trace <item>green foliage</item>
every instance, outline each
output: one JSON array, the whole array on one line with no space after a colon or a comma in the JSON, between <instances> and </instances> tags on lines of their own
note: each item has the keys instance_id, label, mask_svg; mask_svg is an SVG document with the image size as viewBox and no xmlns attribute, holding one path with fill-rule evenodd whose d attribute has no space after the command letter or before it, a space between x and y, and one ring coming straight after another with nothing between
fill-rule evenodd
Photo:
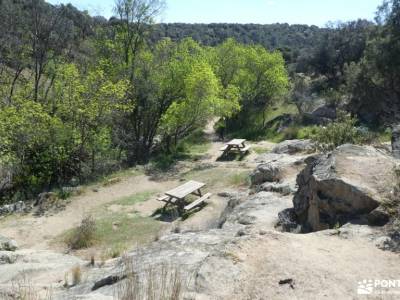
<instances>
[{"instance_id":1,"label":"green foliage","mask_svg":"<svg viewBox=\"0 0 400 300\"><path fill-rule=\"evenodd\" d=\"M80 73L75 65L71 64L59 65L59 75L54 83L52 91L53 101L41 103L27 98L30 92L29 83L15 94L12 104L3 106L0 112L0 158L3 163L12 165L14 169L13 186L17 189L21 189L27 192L27 196L39 192L44 188L64 184L74 177L84 178L96 172L97 160L98 155L104 157L112 152L110 124L110 116L115 111L125 109L120 100L125 95L126 85L122 80L114 84L99 70L95 69L85 75Z\"/></svg>"},{"instance_id":2,"label":"green foliage","mask_svg":"<svg viewBox=\"0 0 400 300\"><path fill-rule=\"evenodd\" d=\"M251 111L251 116L252 124L248 124L236 130L230 130L225 136L234 138L238 136L254 141L266 139L273 142L280 142L286 139L285 131L280 129L285 126L285 119L295 119L297 112L296 106L292 104L288 104L282 101L279 101L272 106L267 108L265 111L255 110ZM289 137L291 129L288 129L288 135Z\"/></svg>"},{"instance_id":3,"label":"green foliage","mask_svg":"<svg viewBox=\"0 0 400 300\"><path fill-rule=\"evenodd\" d=\"M192 37L197 42L203 45L210 46L215 46L221 44L229 37L234 39L242 44L258 44L268 49L278 49L283 52L285 59L288 64L295 64L299 57L303 57L311 52L313 47L317 45L323 34L329 31L325 28L319 28L316 26L298 25L278 24L263 25L259 24L228 24L224 23L204 24L188 24L176 23L174 24L156 24L153 28L151 35L152 42L158 41L164 38L170 38L174 40L181 40L188 37Z\"/></svg>"},{"instance_id":4,"label":"green foliage","mask_svg":"<svg viewBox=\"0 0 400 300\"><path fill-rule=\"evenodd\" d=\"M169 154L163 151L156 153L150 162L150 166L152 170L159 171L166 171L175 165L178 160L190 160L194 161L203 156L208 150L210 146L210 142L204 137L204 132L201 130L197 130L192 133L186 137L179 141L176 147L171 148Z\"/></svg>"},{"instance_id":5,"label":"green foliage","mask_svg":"<svg viewBox=\"0 0 400 300\"><path fill-rule=\"evenodd\" d=\"M255 111L262 111L273 104L273 102L286 94L289 87L288 77L283 58L279 51L271 52L260 46L248 46L240 44L232 39L228 39L222 44L211 50L210 59L214 68L215 72L220 79L223 87L233 90L239 97L239 102L241 106L241 110L232 116L227 118L227 126L229 130L234 130L238 128L254 125L252 114Z\"/></svg>"},{"instance_id":6,"label":"green foliage","mask_svg":"<svg viewBox=\"0 0 400 300\"><path fill-rule=\"evenodd\" d=\"M352 144L358 144L363 142L364 138L361 132L355 127L357 120L344 113L341 113L336 121L329 124L325 127L321 127L319 131L314 137L315 140L323 150L331 150L341 145L349 143Z\"/></svg>"},{"instance_id":7,"label":"green foliage","mask_svg":"<svg viewBox=\"0 0 400 300\"><path fill-rule=\"evenodd\" d=\"M195 129L200 127L206 123L212 116L228 117L240 109L237 95L231 88L225 92L225 96L223 98L222 89L217 78L208 64L204 63L201 64L195 63L192 67L190 72L184 81L184 94L182 100L172 102L168 109L162 117L161 122L161 130L166 137L177 137L184 136Z\"/></svg>"},{"instance_id":8,"label":"green foliage","mask_svg":"<svg viewBox=\"0 0 400 300\"><path fill-rule=\"evenodd\" d=\"M296 138L299 139L313 139L319 133L320 127L316 126L308 126L306 127L302 127L298 130Z\"/></svg>"},{"instance_id":9,"label":"green foliage","mask_svg":"<svg viewBox=\"0 0 400 300\"><path fill-rule=\"evenodd\" d=\"M60 188L62 189L57 189L55 192L57 196L57 198L64 200L68 199L69 198L73 195L72 191L71 191L64 189Z\"/></svg>"},{"instance_id":10,"label":"green foliage","mask_svg":"<svg viewBox=\"0 0 400 300\"><path fill-rule=\"evenodd\" d=\"M400 15L400 2L397 0L387 0L383 5L378 12L378 20L380 20L381 25L369 41L363 58L360 62L348 64L346 71L346 82L347 92L351 95L350 108L361 119L368 124L383 125L398 122L398 115L399 109L398 105L400 84L400 32L398 22Z\"/></svg>"}]
</instances>

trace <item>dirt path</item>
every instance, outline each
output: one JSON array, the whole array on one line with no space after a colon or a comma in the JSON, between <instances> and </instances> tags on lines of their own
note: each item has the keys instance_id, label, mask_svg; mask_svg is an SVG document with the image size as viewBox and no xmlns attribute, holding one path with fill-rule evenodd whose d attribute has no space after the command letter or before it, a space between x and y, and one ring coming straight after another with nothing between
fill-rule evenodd
<instances>
[{"instance_id":1,"label":"dirt path","mask_svg":"<svg viewBox=\"0 0 400 300\"><path fill-rule=\"evenodd\" d=\"M102 207L111 203L121 198L148 191L152 191L161 192L172 188L180 184L179 175L171 177L167 176L160 180L154 181L150 176L144 175L134 175L121 178L122 180L112 185L104 187L96 187L97 193L89 189L83 195L71 198L71 202L67 206L65 210L50 216L36 217L31 214L26 216L12 216L0 222L0 233L11 238L15 239L21 248L27 248L45 250L52 248L49 242L67 230L76 227L81 221L83 217ZM211 143L210 148L201 159L195 162L182 162L182 165L178 166L179 173L185 172L196 166L200 166L208 164L214 164L216 168L226 168L247 170L255 166L255 161L256 153L252 153L242 161L217 162L223 142L218 140L213 128L215 120L207 125L205 131L207 138ZM224 207L224 202L215 195L211 204L200 214L198 218L191 218L189 228L195 228L202 229L208 222L208 218L215 218ZM155 198L135 205L135 210L139 212L141 215L148 216L161 205ZM263 142L259 146L267 148L271 146L271 143Z\"/></svg>"}]
</instances>

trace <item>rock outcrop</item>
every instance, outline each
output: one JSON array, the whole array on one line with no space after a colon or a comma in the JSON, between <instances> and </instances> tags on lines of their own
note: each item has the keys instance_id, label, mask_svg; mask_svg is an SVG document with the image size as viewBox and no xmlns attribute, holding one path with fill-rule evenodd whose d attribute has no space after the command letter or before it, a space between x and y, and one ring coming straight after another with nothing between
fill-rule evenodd
<instances>
[{"instance_id":1,"label":"rock outcrop","mask_svg":"<svg viewBox=\"0 0 400 300\"><path fill-rule=\"evenodd\" d=\"M353 218L364 218L365 222L380 223L370 225L380 225L389 219L380 206L389 195L395 183L395 177L394 172L395 162L393 158L371 147L367 146L343 145L327 155L322 155L311 157L306 160L307 166L298 176L297 181L299 188L293 200L295 214L304 231L317 231L343 224Z\"/></svg>"},{"instance_id":2,"label":"rock outcrop","mask_svg":"<svg viewBox=\"0 0 400 300\"><path fill-rule=\"evenodd\" d=\"M331 106L327 105L322 105L313 110L312 112L308 113L304 113L303 118L304 116L304 122L311 124L320 125L324 125L336 119L337 113L335 108Z\"/></svg>"},{"instance_id":3,"label":"rock outcrop","mask_svg":"<svg viewBox=\"0 0 400 300\"><path fill-rule=\"evenodd\" d=\"M273 148L272 152L278 154L294 154L303 152L306 153L311 153L315 151L316 149L316 145L310 140L300 140L294 139L296 140L287 140L280 143Z\"/></svg>"},{"instance_id":4,"label":"rock outcrop","mask_svg":"<svg viewBox=\"0 0 400 300\"><path fill-rule=\"evenodd\" d=\"M256 161L260 163L250 176L251 183L252 187L261 185L265 183L276 183L281 182L283 178L295 177L302 168L304 164L304 159L308 156L298 155L281 154L273 153L267 153L259 156ZM267 191L274 191L275 186L270 189L266 185L265 189L260 189Z\"/></svg>"},{"instance_id":5,"label":"rock outcrop","mask_svg":"<svg viewBox=\"0 0 400 300\"><path fill-rule=\"evenodd\" d=\"M0 206L0 216L8 215L10 214L23 213L27 212L31 210L31 205L25 203L27 202L21 201L16 202L11 204L7 204L2 206Z\"/></svg>"},{"instance_id":6,"label":"rock outcrop","mask_svg":"<svg viewBox=\"0 0 400 300\"><path fill-rule=\"evenodd\" d=\"M280 180L281 178L281 168L279 164L275 162L269 162L271 163L263 164L259 165L255 171L251 174L250 178L252 186L259 185L265 182L276 182Z\"/></svg>"},{"instance_id":7,"label":"rock outcrop","mask_svg":"<svg viewBox=\"0 0 400 300\"><path fill-rule=\"evenodd\" d=\"M50 251L28 250L18 250L14 252L6 251L0 251L0 300L4 294L14 295L13 297L7 297L4 299L19 299L19 294L15 295L15 287L21 288L17 292L27 293L26 299L50 299L50 297L46 296L49 289L42 288L52 286L51 289L57 289L62 290L66 280L71 282L71 269L79 265L83 270L85 267L85 262L80 259L73 256L56 253ZM51 298L52 299L75 299L71 298L58 297L56 291Z\"/></svg>"},{"instance_id":8,"label":"rock outcrop","mask_svg":"<svg viewBox=\"0 0 400 300\"><path fill-rule=\"evenodd\" d=\"M392 131L391 146L392 144L392 153L395 158L400 159L400 125L396 126L395 125Z\"/></svg>"},{"instance_id":9,"label":"rock outcrop","mask_svg":"<svg viewBox=\"0 0 400 300\"><path fill-rule=\"evenodd\" d=\"M13 178L13 172L5 166L0 164L0 196L7 193L7 191L8 191L13 188L13 182L12 184Z\"/></svg>"}]
</instances>

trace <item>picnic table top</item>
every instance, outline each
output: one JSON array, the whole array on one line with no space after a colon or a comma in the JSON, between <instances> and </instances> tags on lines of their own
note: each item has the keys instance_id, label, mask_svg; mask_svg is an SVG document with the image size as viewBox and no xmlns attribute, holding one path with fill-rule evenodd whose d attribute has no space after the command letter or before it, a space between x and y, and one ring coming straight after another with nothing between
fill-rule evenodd
<instances>
[{"instance_id":1,"label":"picnic table top","mask_svg":"<svg viewBox=\"0 0 400 300\"><path fill-rule=\"evenodd\" d=\"M194 181L188 181L188 182L184 184L166 192L164 193L167 195L178 199L182 199L189 195L190 194L205 186L205 184L200 182Z\"/></svg>"},{"instance_id":2,"label":"picnic table top","mask_svg":"<svg viewBox=\"0 0 400 300\"><path fill-rule=\"evenodd\" d=\"M244 139L234 139L232 140L227 143L226 144L226 145L233 146L239 146L243 144L243 143L247 141Z\"/></svg>"}]
</instances>

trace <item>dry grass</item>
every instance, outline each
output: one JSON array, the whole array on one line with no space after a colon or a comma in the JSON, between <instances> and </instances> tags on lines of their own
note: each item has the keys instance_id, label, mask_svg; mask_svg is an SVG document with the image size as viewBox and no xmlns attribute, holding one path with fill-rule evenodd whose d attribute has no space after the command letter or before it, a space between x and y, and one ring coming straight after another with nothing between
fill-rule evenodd
<instances>
[{"instance_id":1,"label":"dry grass","mask_svg":"<svg viewBox=\"0 0 400 300\"><path fill-rule=\"evenodd\" d=\"M151 217L144 217L135 212L133 206L138 203L146 201L156 193L153 191L145 191L147 192L138 193L131 196L120 198L108 204L91 211L91 216L84 218L79 226L65 231L55 238L52 243L66 245L68 249L81 251L77 251L78 255L83 254L88 261L91 254L102 255L105 259L118 257L124 252L135 245L139 245L146 244L154 240L154 236L158 235L164 225ZM121 207L121 211L115 211L109 208L113 205Z\"/></svg>"},{"instance_id":2,"label":"dry grass","mask_svg":"<svg viewBox=\"0 0 400 300\"><path fill-rule=\"evenodd\" d=\"M5 291L0 291L0 299L5 300L49 300L53 299L53 292L51 288L39 288L34 286L33 282L29 279L29 275L24 272L18 280L13 281L9 290Z\"/></svg>"},{"instance_id":3,"label":"dry grass","mask_svg":"<svg viewBox=\"0 0 400 300\"><path fill-rule=\"evenodd\" d=\"M127 277L123 281L118 284L115 289L115 295L117 299L124 300L178 300L183 298L183 290L187 285L187 281L182 279L183 277L180 271L176 266L172 266L168 264L160 264L162 265L148 267L144 269L140 266L136 264L134 260L130 258L123 258L123 273L121 277Z\"/></svg>"},{"instance_id":4,"label":"dry grass","mask_svg":"<svg viewBox=\"0 0 400 300\"><path fill-rule=\"evenodd\" d=\"M74 267L73 267L71 271L72 275L72 285L75 286L81 283L82 279L82 273L81 269L79 265L78 265Z\"/></svg>"}]
</instances>

